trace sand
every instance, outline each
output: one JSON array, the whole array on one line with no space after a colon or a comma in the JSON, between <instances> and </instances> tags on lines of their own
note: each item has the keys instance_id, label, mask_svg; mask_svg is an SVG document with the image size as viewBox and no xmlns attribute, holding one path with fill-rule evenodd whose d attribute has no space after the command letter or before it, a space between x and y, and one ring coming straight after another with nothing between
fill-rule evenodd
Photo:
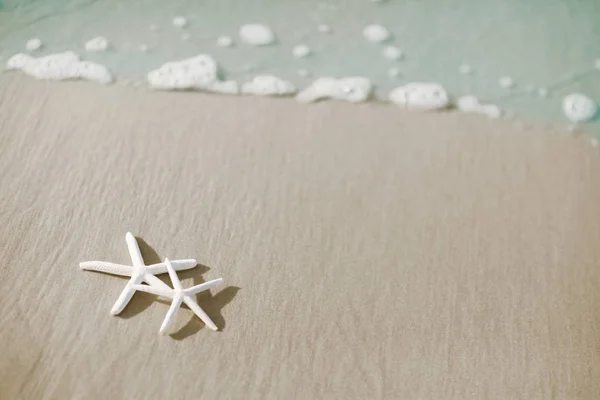
<instances>
[{"instance_id":1,"label":"sand","mask_svg":"<svg viewBox=\"0 0 600 400\"><path fill-rule=\"evenodd\" d=\"M0 374L0 398L5 399L414 399L596 399L600 389L599 318L600 286L600 154L586 138L551 129L461 113L407 113L390 106L328 102L305 106L293 100L178 93L159 93L81 83L40 82L13 74L0 75ZM138 293L120 318L108 314L126 280L78 270L78 262L93 259L129 263L123 236L128 229L144 241L145 261L195 257L202 266L181 274L186 286L223 276L226 284L197 299L222 330L212 333L187 308L180 311L170 337L156 334L169 305Z\"/></svg>"}]
</instances>

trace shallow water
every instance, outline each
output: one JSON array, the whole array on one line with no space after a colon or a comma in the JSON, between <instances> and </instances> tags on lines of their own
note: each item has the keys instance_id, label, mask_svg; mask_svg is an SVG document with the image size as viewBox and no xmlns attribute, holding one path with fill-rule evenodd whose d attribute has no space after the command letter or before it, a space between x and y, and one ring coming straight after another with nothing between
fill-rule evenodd
<instances>
[{"instance_id":1,"label":"shallow water","mask_svg":"<svg viewBox=\"0 0 600 400\"><path fill-rule=\"evenodd\" d=\"M378 97L385 98L389 90L404 83L423 80L439 82L454 95L472 94L512 112L537 120L567 123L561 111L562 96L579 90L600 103L600 70L593 67L595 60L600 58L600 3L596 0L506 0L499 2L472 0L412 0L376 2L365 0L286 0L227 0L179 1L137 0L123 1L97 0L0 0L0 59L22 50L27 39L40 37L45 45L40 55L67 50L77 51L85 58L108 66L120 80L142 82L147 72L167 61L207 53L216 58L229 79L244 81L257 74L270 73L291 81L303 88L317 76L366 76L376 84ZM277 44L268 47L254 48L241 44L237 33L241 25L252 21L271 26L277 36ZM372 23L382 24L392 32L394 38L387 43L399 47L405 55L401 61L390 61L382 55L384 45L367 42L362 35L363 27ZM85 41L99 35L107 37L113 46L108 53L86 54L83 48ZM304 59L294 58L292 48L298 44L307 44L313 49L312 55ZM221 35L231 35L237 43L233 48L219 48L215 40ZM184 29L174 28L172 18L179 15L185 16L190 24ZM515 82L514 89L503 89L498 82L502 76L511 76ZM459 65L468 63L475 71L470 75L459 74ZM317 26L325 23L333 29L330 34L319 33ZM543 99L535 91L541 87L549 89L549 96ZM400 75L395 78L388 77L388 69L399 67ZM311 71L311 77L299 77L298 69ZM151 49L144 54L138 48L144 44ZM588 127L599 131L597 120ZM189 34L189 40L182 39L182 34ZM149 28L156 24L156 32Z\"/></svg>"}]
</instances>

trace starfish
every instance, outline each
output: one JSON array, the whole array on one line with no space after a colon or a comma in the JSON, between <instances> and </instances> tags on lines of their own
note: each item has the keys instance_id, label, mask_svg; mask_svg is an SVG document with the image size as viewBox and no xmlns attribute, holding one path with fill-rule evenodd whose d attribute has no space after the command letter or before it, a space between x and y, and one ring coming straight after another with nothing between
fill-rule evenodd
<instances>
[{"instance_id":1,"label":"starfish","mask_svg":"<svg viewBox=\"0 0 600 400\"><path fill-rule=\"evenodd\" d=\"M162 287L137 284L133 285L133 289L169 298L173 300L171 305L159 330L159 333L164 334L174 319L177 312L182 303L186 304L208 327L214 331L218 331L218 328L202 308L194 300L193 296L203 291L208 290L220 284L223 280L222 278L215 279L189 288L184 289L176 273L175 269L169 259L165 258L166 267L173 285L173 289L167 286L167 291Z\"/></svg>"},{"instance_id":2,"label":"starfish","mask_svg":"<svg viewBox=\"0 0 600 400\"><path fill-rule=\"evenodd\" d=\"M98 261L93 261L81 262L79 265L82 270L89 270L103 272L115 275L131 277L117 300L111 310L111 315L116 315L123 311L133 296L136 290L134 286L144 282L165 290L171 289L166 284L154 275L167 272L167 267L164 262L145 266L136 238L128 231L125 238L133 266L122 265L108 262ZM174 260L171 267L175 270L186 270L195 267L197 263L195 259L187 259L183 260Z\"/></svg>"}]
</instances>

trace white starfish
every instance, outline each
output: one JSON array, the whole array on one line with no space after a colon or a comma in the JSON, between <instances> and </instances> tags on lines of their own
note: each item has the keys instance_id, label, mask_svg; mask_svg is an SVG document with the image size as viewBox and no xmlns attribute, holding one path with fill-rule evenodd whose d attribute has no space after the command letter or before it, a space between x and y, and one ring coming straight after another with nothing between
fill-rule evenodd
<instances>
[{"instance_id":1,"label":"white starfish","mask_svg":"<svg viewBox=\"0 0 600 400\"><path fill-rule=\"evenodd\" d=\"M164 334L171 323L174 319L177 312L183 301L208 327L214 331L219 329L201 307L196 302L193 297L196 294L214 287L221 283L224 279L220 278L216 279L185 289L183 288L179 279L171 262L166 257L165 262L169 275L173 285L173 289L167 287L167 290L161 287L137 284L133 285L135 290L143 291L160 296L164 296L173 300L171 305L159 330L159 333Z\"/></svg>"},{"instance_id":2,"label":"white starfish","mask_svg":"<svg viewBox=\"0 0 600 400\"><path fill-rule=\"evenodd\" d=\"M164 262L145 266L136 238L128 231L125 238L133 266L130 266L100 261L93 261L81 262L79 265L82 270L89 270L103 272L115 275L132 277L111 309L111 314L116 315L120 313L127 305L136 291L134 286L144 282L151 284L156 287L168 290L168 286L154 275L167 272L167 267ZM195 267L198 262L194 259L187 259L183 260L174 260L172 268L176 270L186 270Z\"/></svg>"}]
</instances>

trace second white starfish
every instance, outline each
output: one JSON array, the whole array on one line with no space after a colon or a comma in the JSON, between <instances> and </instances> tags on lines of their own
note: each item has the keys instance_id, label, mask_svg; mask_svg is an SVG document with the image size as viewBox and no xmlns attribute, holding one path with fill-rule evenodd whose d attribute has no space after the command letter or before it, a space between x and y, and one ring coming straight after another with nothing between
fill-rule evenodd
<instances>
[{"instance_id":1,"label":"second white starfish","mask_svg":"<svg viewBox=\"0 0 600 400\"><path fill-rule=\"evenodd\" d=\"M79 264L81 269L103 272L115 275L132 277L111 309L111 314L116 315L120 313L126 306L133 296L136 290L133 286L145 282L163 290L170 290L168 286L154 275L167 272L167 267L164 262L147 266L145 265L136 239L129 231L126 235L126 242L133 266L129 266L100 261L93 261L83 262ZM195 267L197 263L195 259L174 260L175 267L170 266L177 270L186 270Z\"/></svg>"},{"instance_id":2,"label":"second white starfish","mask_svg":"<svg viewBox=\"0 0 600 400\"><path fill-rule=\"evenodd\" d=\"M219 329L201 307L194 300L193 296L203 291L213 288L222 282L222 278L215 279L186 289L183 288L179 279L171 262L166 257L165 261L166 267L173 285L173 289L156 286L152 281L151 286L138 284L131 285L133 289L169 298L173 300L171 305L160 328L159 333L164 334L174 319L179 308L183 302L212 330L216 331Z\"/></svg>"}]
</instances>

